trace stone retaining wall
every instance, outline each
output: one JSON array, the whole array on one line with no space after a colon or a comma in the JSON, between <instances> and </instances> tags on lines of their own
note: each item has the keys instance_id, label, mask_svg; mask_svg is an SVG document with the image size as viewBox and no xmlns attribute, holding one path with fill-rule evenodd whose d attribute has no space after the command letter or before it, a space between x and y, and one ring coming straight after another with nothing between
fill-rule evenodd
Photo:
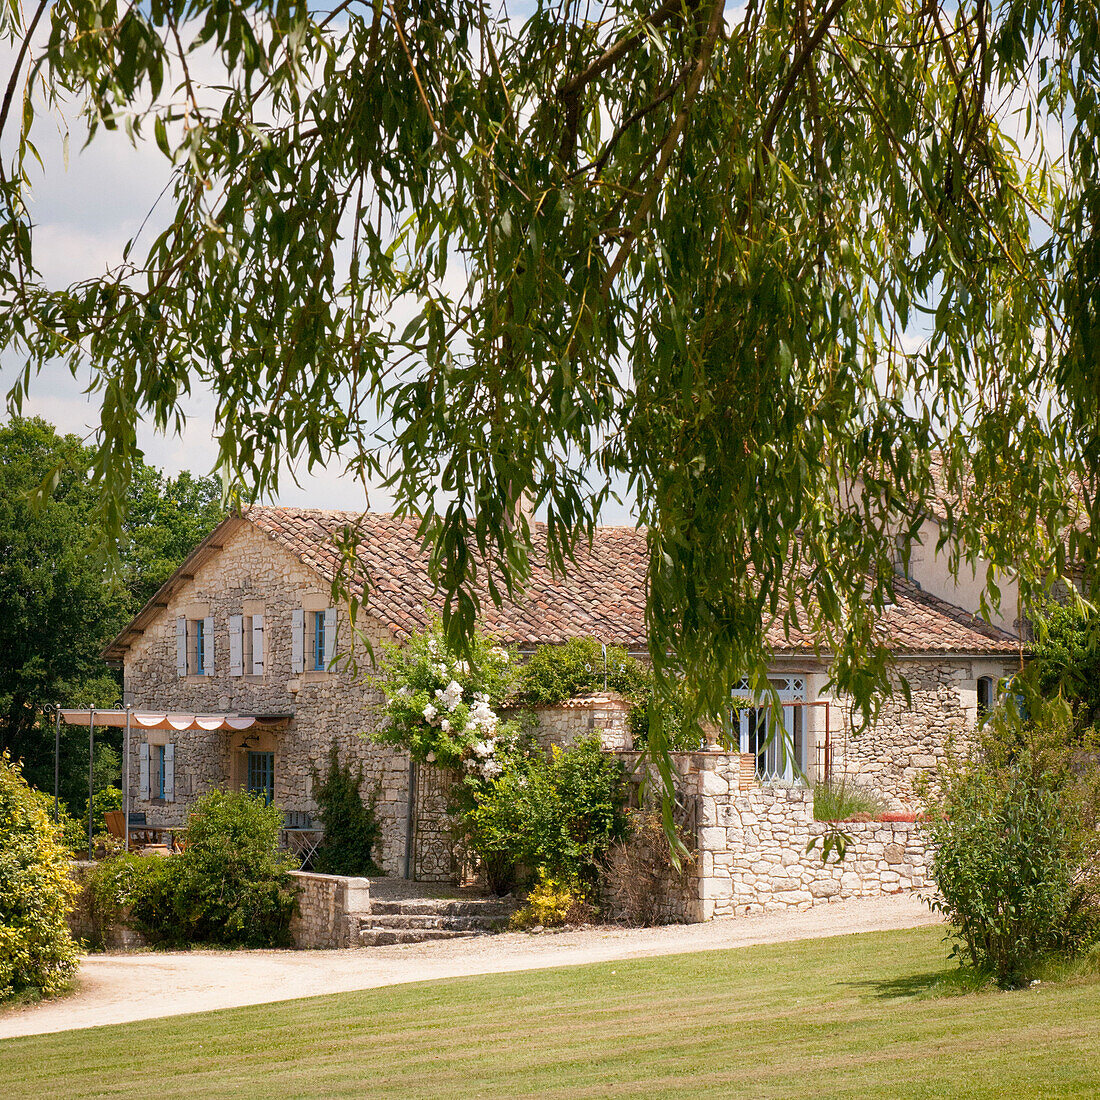
<instances>
[{"instance_id":1,"label":"stone retaining wall","mask_svg":"<svg viewBox=\"0 0 1100 1100\"><path fill-rule=\"evenodd\" d=\"M290 931L296 948L340 948L354 946L357 940L360 917L368 915L370 911L370 879L298 872L291 872L299 888L297 911L291 922Z\"/></svg>"},{"instance_id":2,"label":"stone retaining wall","mask_svg":"<svg viewBox=\"0 0 1100 1100\"><path fill-rule=\"evenodd\" d=\"M820 838L812 852L806 850L811 839L823 837L831 825L813 820L813 792L805 789L760 788L713 799L712 807L704 808L700 828L699 919L790 909L805 909L822 902L884 895L926 886L930 854L918 822L845 822L836 826L851 838L844 860L836 862L835 852L828 863L822 863Z\"/></svg>"}]
</instances>

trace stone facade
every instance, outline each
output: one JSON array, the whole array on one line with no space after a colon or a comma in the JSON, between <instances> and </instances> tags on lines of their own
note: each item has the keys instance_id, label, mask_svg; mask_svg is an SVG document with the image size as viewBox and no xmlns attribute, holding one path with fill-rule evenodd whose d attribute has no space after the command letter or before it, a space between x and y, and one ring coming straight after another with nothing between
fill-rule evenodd
<instances>
[{"instance_id":1,"label":"stone facade","mask_svg":"<svg viewBox=\"0 0 1100 1100\"><path fill-rule=\"evenodd\" d=\"M408 755L372 743L363 735L374 728L379 693L351 670L292 672L292 618L295 610L322 611L333 603L330 592L315 573L250 525L243 522L225 544L170 596L164 610L129 647L124 666L126 697L139 710L269 716L267 720L247 732L137 732L132 739L130 770L132 810L145 812L150 823L182 826L195 797L215 787L240 787L246 783L247 751L274 752L274 803L284 810L315 812L310 765L323 766L333 741L341 757L364 765L363 796L378 795L376 809L382 825L381 851L374 857L390 872L401 873L404 864L408 798ZM263 676L230 676L229 617L263 614ZM178 675L176 622L213 618L214 657L211 675ZM138 797L141 743L174 745L174 788L171 799ZM349 633L345 609L336 609L337 647L344 646ZM364 629L373 645L385 634L367 621Z\"/></svg>"},{"instance_id":2,"label":"stone facade","mask_svg":"<svg viewBox=\"0 0 1100 1100\"><path fill-rule=\"evenodd\" d=\"M895 692L883 705L874 723L864 730L854 730L846 700L833 700L830 735L831 779L843 779L867 788L885 799L892 810L912 810L921 807L921 784L930 781L949 746L964 750L972 736L977 720L977 679L986 675L998 680L1008 672L1005 662L959 657L932 658L899 658L896 670L909 682L910 702L906 703L897 674L894 678Z\"/></svg>"},{"instance_id":3,"label":"stone facade","mask_svg":"<svg viewBox=\"0 0 1100 1100\"><path fill-rule=\"evenodd\" d=\"M344 948L358 945L359 920L370 914L370 879L363 878L291 872L299 889L297 907L290 926L290 932L295 946L299 948Z\"/></svg>"}]
</instances>

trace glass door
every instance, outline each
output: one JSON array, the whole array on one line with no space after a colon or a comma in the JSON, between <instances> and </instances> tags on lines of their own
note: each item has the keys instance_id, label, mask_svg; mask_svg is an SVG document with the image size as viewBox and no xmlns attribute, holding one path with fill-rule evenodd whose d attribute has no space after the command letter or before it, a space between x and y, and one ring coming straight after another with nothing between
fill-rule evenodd
<instances>
[{"instance_id":1,"label":"glass door","mask_svg":"<svg viewBox=\"0 0 1100 1100\"><path fill-rule=\"evenodd\" d=\"M247 789L249 793L263 795L265 802L270 804L273 800L274 786L274 752L249 751L247 763Z\"/></svg>"},{"instance_id":2,"label":"glass door","mask_svg":"<svg viewBox=\"0 0 1100 1100\"><path fill-rule=\"evenodd\" d=\"M777 723L775 712L768 699L734 701L734 728L739 731L740 752L755 754L757 777L761 782L792 781L805 770L805 751L803 731L803 706L782 706L782 724ZM805 699L805 681L803 677L778 677L770 681L782 703L803 703ZM740 690L748 694L748 680L742 682Z\"/></svg>"}]
</instances>

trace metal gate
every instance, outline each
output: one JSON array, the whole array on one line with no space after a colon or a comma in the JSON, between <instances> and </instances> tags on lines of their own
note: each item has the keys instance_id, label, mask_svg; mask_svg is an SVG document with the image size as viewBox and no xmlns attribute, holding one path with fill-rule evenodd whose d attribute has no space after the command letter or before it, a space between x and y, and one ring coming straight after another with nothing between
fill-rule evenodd
<instances>
[{"instance_id":1,"label":"metal gate","mask_svg":"<svg viewBox=\"0 0 1100 1100\"><path fill-rule=\"evenodd\" d=\"M450 793L458 778L454 772L429 765L414 764L411 774L413 789L412 839L410 867L412 880L426 882L455 882L456 876L455 839L453 826L447 810Z\"/></svg>"}]
</instances>

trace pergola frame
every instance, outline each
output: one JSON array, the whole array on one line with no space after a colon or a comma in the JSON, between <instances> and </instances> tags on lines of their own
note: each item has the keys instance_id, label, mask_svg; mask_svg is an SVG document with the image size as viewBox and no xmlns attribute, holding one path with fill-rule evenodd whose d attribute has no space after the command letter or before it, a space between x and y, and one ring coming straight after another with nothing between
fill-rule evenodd
<instances>
[{"instance_id":1,"label":"pergola frame","mask_svg":"<svg viewBox=\"0 0 1100 1100\"><path fill-rule=\"evenodd\" d=\"M245 730L256 724L258 719L253 716L138 711L130 704L123 709L67 709L57 706L55 736L55 821L58 816L59 759L60 755L60 725L63 720L70 725L88 725L89 737L88 859L94 857L92 804L94 793L94 742L97 723L101 728L121 728L125 729L123 774L124 850L128 851L130 814L130 746L132 729L187 731Z\"/></svg>"}]
</instances>

